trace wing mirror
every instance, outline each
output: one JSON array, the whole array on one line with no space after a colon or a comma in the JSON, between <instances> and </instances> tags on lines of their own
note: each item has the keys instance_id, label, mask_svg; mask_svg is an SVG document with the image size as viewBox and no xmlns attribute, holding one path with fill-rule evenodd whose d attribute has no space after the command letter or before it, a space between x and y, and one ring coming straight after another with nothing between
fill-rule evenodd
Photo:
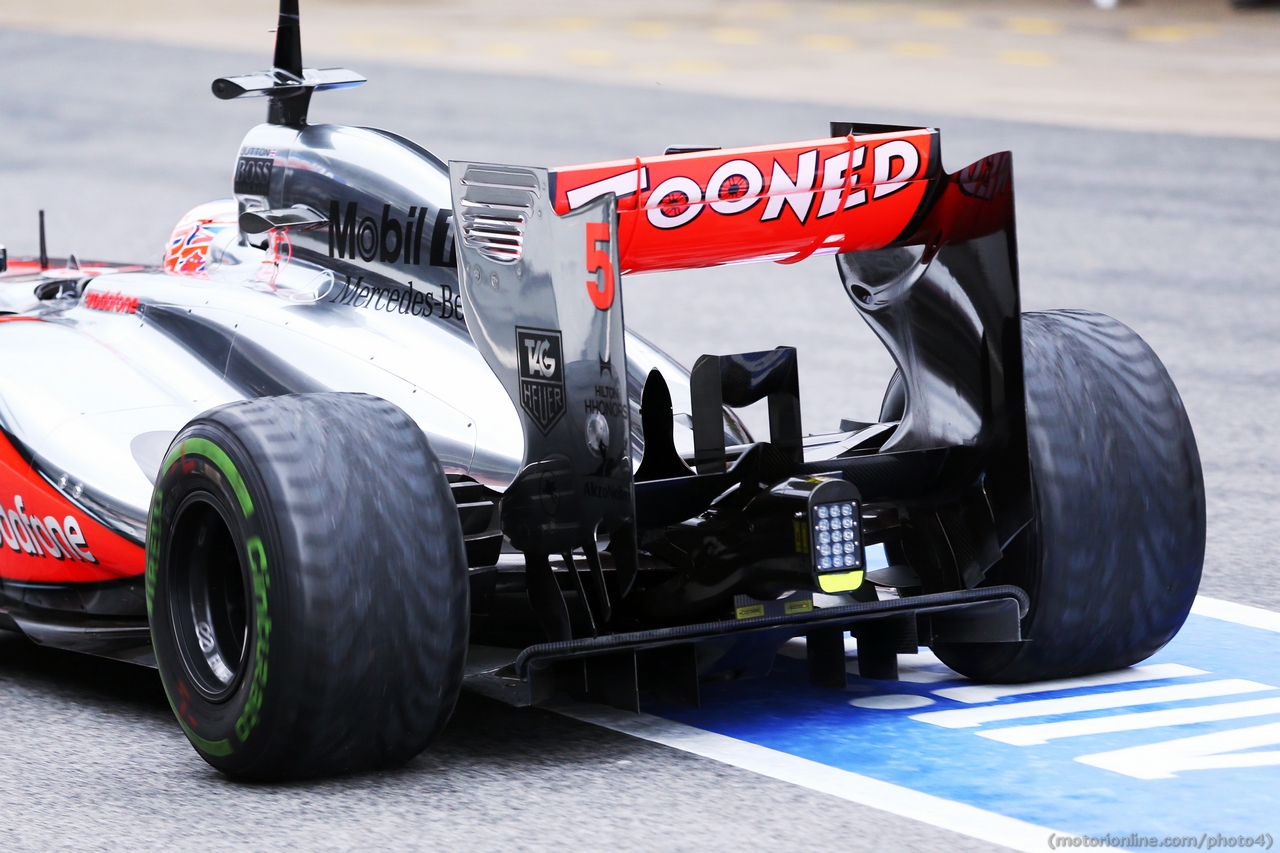
<instances>
[{"instance_id":1,"label":"wing mirror","mask_svg":"<svg viewBox=\"0 0 1280 853\"><path fill-rule=\"evenodd\" d=\"M328 218L312 208L299 204L286 209L246 211L239 216L239 225L242 232L247 235L257 235L275 231L302 230L311 230L329 225Z\"/></svg>"}]
</instances>

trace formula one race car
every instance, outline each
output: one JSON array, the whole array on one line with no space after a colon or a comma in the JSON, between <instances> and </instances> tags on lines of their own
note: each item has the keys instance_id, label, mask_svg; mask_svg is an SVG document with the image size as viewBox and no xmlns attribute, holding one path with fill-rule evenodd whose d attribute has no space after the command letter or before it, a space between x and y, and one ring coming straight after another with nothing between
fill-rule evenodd
<instances>
[{"instance_id":1,"label":"formula one race car","mask_svg":"<svg viewBox=\"0 0 1280 853\"><path fill-rule=\"evenodd\" d=\"M896 678L897 655L928 646L953 669L976 680L1027 681L1094 673L1140 662L1170 640L1186 619L1201 577L1206 502L1196 444L1177 391L1154 352L1118 321L1083 311L1020 313L1010 154L995 154L951 175L942 170L937 130L836 122L828 139L736 150L686 149L611 163L553 169L443 161L388 131L305 123L312 92L362 83L351 71L302 68L296 0L282 0L273 69L212 84L218 98L267 97L268 122L249 131L236 155L233 198L196 207L175 228L161 269L15 258L0 279L0 411L6 440L0 446L0 624L41 644L154 665L189 741L213 767L244 778L292 778L401 763L422 751L447 722L462 683L524 705L563 693L637 711L641 695L696 704L700 683L763 674L784 642L804 636L812 681L845 685L845 635L854 636L862 676ZM831 254L847 295L898 364L876 423L843 422L826 434L802 429L795 349L702 356L689 372L623 326L623 275L750 261L791 262ZM752 440L733 409L767 400L769 439Z\"/></svg>"}]
</instances>

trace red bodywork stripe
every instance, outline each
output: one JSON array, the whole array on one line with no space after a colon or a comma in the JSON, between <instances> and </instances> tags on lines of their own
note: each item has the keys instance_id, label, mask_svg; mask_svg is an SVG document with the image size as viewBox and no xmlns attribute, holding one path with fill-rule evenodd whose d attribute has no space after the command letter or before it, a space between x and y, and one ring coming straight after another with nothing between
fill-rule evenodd
<instances>
[{"instance_id":1,"label":"red bodywork stripe","mask_svg":"<svg viewBox=\"0 0 1280 853\"><path fill-rule=\"evenodd\" d=\"M145 565L145 552L142 547L97 522L61 494L38 474L5 436L0 439L0 552L0 578L7 580L52 583L73 583L105 581L142 575Z\"/></svg>"}]
</instances>

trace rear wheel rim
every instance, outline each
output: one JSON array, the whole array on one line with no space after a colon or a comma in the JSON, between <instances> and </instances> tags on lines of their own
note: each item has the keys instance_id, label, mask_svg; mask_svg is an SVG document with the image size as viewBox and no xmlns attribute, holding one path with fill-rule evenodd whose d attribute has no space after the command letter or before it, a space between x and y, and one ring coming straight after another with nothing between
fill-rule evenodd
<instances>
[{"instance_id":1,"label":"rear wheel rim","mask_svg":"<svg viewBox=\"0 0 1280 853\"><path fill-rule=\"evenodd\" d=\"M221 505L212 494L200 491L187 496L178 508L167 549L169 611L183 669L196 691L209 702L223 702L235 692L247 670L249 638L248 619L249 608L247 575L243 557Z\"/></svg>"}]
</instances>

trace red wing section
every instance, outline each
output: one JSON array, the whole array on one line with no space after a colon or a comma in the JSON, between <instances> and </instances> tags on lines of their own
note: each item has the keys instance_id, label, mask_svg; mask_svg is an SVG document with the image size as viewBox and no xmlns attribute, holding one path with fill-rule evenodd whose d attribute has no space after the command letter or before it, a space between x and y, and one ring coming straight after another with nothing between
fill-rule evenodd
<instances>
[{"instance_id":1,"label":"red wing section","mask_svg":"<svg viewBox=\"0 0 1280 853\"><path fill-rule=\"evenodd\" d=\"M945 186L927 212L917 232L908 239L908 243L938 246L945 242L954 244L988 235L1013 226L1012 156L1008 151L986 156L949 177Z\"/></svg>"},{"instance_id":2,"label":"red wing section","mask_svg":"<svg viewBox=\"0 0 1280 853\"><path fill-rule=\"evenodd\" d=\"M832 138L777 146L716 150L553 169L551 191L556 212L562 215L612 191L618 197L618 237L622 273L635 273L700 267L755 260L797 261L814 254L830 254L884 247L914 227L932 182L940 177L937 131L924 129Z\"/></svg>"},{"instance_id":3,"label":"red wing section","mask_svg":"<svg viewBox=\"0 0 1280 853\"><path fill-rule=\"evenodd\" d=\"M144 570L144 549L95 521L40 477L7 438L0 438L0 577L6 580L48 583L96 582L140 575Z\"/></svg>"}]
</instances>

